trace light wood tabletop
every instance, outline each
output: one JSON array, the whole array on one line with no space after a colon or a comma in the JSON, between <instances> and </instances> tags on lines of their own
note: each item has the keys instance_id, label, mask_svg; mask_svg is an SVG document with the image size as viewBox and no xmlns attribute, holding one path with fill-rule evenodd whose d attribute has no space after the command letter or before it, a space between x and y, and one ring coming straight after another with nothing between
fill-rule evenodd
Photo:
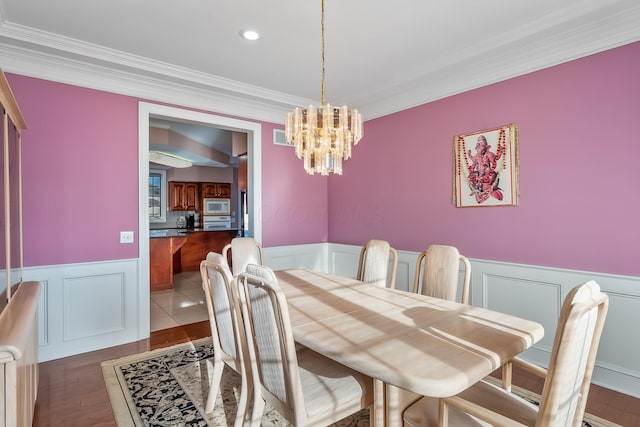
<instances>
[{"instance_id":1,"label":"light wood tabletop","mask_svg":"<svg viewBox=\"0 0 640 427\"><path fill-rule=\"evenodd\" d=\"M396 425L401 419L397 399L398 388L421 395L444 397L456 394L472 385L541 339L544 334L543 327L538 323L490 310L417 294L374 286L351 279L308 270L298 269L275 271L288 302L295 341L385 384L376 384L377 393L374 425Z\"/></svg>"}]
</instances>

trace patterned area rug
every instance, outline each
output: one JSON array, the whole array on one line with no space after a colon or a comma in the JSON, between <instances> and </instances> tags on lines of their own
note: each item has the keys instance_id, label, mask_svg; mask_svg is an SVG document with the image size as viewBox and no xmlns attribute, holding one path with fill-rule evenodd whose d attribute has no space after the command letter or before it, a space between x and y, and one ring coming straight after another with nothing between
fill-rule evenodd
<instances>
[{"instance_id":1,"label":"patterned area rug","mask_svg":"<svg viewBox=\"0 0 640 427\"><path fill-rule=\"evenodd\" d=\"M235 418L240 379L238 374L227 368L223 374L221 388L213 414L204 414L204 407L208 393L209 380L212 370L213 348L210 337L195 341L109 361L102 362L103 373L116 421L119 427L160 426L180 427L185 426L232 426ZM333 425L337 427L362 427L369 426L369 417L368 410L364 410ZM291 425L276 411L267 404L261 425L272 426L287 426ZM588 427L620 427L620 426L587 414L583 426ZM524 397L535 401L536 396L530 393ZM521 393L529 393L525 389Z\"/></svg>"}]
</instances>

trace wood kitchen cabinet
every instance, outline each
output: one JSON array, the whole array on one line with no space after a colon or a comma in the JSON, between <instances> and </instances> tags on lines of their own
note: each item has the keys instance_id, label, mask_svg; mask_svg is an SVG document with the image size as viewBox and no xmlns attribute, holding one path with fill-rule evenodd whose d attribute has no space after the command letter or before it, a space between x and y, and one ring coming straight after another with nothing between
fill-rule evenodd
<instances>
[{"instance_id":1,"label":"wood kitchen cabinet","mask_svg":"<svg viewBox=\"0 0 640 427\"><path fill-rule=\"evenodd\" d=\"M150 246L150 289L152 292L162 290L171 289L175 286L173 280L174 270L173 256L187 241L187 236L178 236L174 237L151 238L149 242Z\"/></svg>"},{"instance_id":2,"label":"wood kitchen cabinet","mask_svg":"<svg viewBox=\"0 0 640 427\"><path fill-rule=\"evenodd\" d=\"M181 210L186 211L195 211L199 210L199 184L195 182L179 182L171 181L169 184L169 196L170 210L179 211Z\"/></svg>"},{"instance_id":3,"label":"wood kitchen cabinet","mask_svg":"<svg viewBox=\"0 0 640 427\"><path fill-rule=\"evenodd\" d=\"M202 198L229 198L231 195L231 183L202 183L201 188Z\"/></svg>"},{"instance_id":4,"label":"wood kitchen cabinet","mask_svg":"<svg viewBox=\"0 0 640 427\"><path fill-rule=\"evenodd\" d=\"M196 231L187 233L187 240L175 255L173 259L174 264L173 268L175 273L187 271L199 271L201 261L204 260L209 252L214 252L221 253L224 246L231 242L233 238L237 237L237 230L219 230L217 231Z\"/></svg>"}]
</instances>

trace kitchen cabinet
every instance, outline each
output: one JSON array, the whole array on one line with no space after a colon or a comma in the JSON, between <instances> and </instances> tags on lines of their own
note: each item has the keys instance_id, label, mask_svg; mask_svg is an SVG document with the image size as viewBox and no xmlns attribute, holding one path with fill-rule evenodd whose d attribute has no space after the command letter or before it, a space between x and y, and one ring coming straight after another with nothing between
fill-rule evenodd
<instances>
[{"instance_id":1,"label":"kitchen cabinet","mask_svg":"<svg viewBox=\"0 0 640 427\"><path fill-rule=\"evenodd\" d=\"M214 231L203 231L187 232L187 240L175 255L173 259L174 263L173 270L174 274L179 272L190 271L199 271L201 261L204 260L209 252L214 252L221 253L225 245L231 242L231 240L237 236L237 230L218 230Z\"/></svg>"},{"instance_id":2,"label":"kitchen cabinet","mask_svg":"<svg viewBox=\"0 0 640 427\"><path fill-rule=\"evenodd\" d=\"M202 183L201 186L202 198L229 198L231 195L231 183Z\"/></svg>"},{"instance_id":3,"label":"kitchen cabinet","mask_svg":"<svg viewBox=\"0 0 640 427\"><path fill-rule=\"evenodd\" d=\"M173 181L169 183L169 194L170 210L177 211L195 211L199 210L199 184L194 182L177 182Z\"/></svg>"},{"instance_id":4,"label":"kitchen cabinet","mask_svg":"<svg viewBox=\"0 0 640 427\"><path fill-rule=\"evenodd\" d=\"M169 236L171 237L150 238L150 291L156 291L170 289L174 287L173 279L174 271L173 257L187 241L187 236Z\"/></svg>"}]
</instances>

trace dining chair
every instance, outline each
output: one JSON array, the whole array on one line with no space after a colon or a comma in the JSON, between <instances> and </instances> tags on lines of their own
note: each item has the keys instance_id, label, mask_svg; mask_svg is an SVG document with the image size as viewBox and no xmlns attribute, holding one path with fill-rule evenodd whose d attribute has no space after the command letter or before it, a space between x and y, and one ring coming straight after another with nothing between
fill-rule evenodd
<instances>
[{"instance_id":1,"label":"dining chair","mask_svg":"<svg viewBox=\"0 0 640 427\"><path fill-rule=\"evenodd\" d=\"M471 268L469 260L460 254L457 248L452 246L440 245L430 245L426 250L419 254L416 263L416 267L413 286L413 292L444 299L456 301L456 297L458 288L459 266L461 261L464 266L464 271L463 286L461 294L460 302L467 304L468 300L471 272Z\"/></svg>"},{"instance_id":2,"label":"dining chair","mask_svg":"<svg viewBox=\"0 0 640 427\"><path fill-rule=\"evenodd\" d=\"M246 341L239 307L232 288L234 281L225 258L220 254L211 251L200 265L200 269L213 342L214 352L213 374L211 379L209 392L205 408L205 413L211 413L214 408L216 398L219 391L223 371L225 364L241 375L241 389L234 426L238 427L242 426L247 409L248 398L250 391L246 367L244 362Z\"/></svg>"},{"instance_id":3,"label":"dining chair","mask_svg":"<svg viewBox=\"0 0 640 427\"><path fill-rule=\"evenodd\" d=\"M265 266L249 265L246 272L238 276L238 292L248 343L249 362L253 383L253 399L251 425L259 427L266 400L285 418L295 426L326 426L373 405L373 380L305 347L296 348L286 299L272 270Z\"/></svg>"},{"instance_id":4,"label":"dining chair","mask_svg":"<svg viewBox=\"0 0 640 427\"><path fill-rule=\"evenodd\" d=\"M250 237L236 237L228 244L223 247L222 254L227 261L229 261L229 251L231 256L230 261L233 276L235 277L244 272L248 264L253 264L264 265L264 256L263 247L254 239Z\"/></svg>"},{"instance_id":5,"label":"dining chair","mask_svg":"<svg viewBox=\"0 0 640 427\"><path fill-rule=\"evenodd\" d=\"M456 396L438 399L424 397L409 407L404 414L405 426L486 426L477 419L496 426L519 425L541 427L579 427L582 423L598 346L608 308L608 297L593 280L572 289L564 300L554 340L548 370L516 358L506 364L509 371L513 364L545 379L539 407L510 392L510 384L506 384L506 389L482 380Z\"/></svg>"},{"instance_id":6,"label":"dining chair","mask_svg":"<svg viewBox=\"0 0 640 427\"><path fill-rule=\"evenodd\" d=\"M395 288L395 283L398 260L397 252L387 241L374 239L367 242L362 248L360 252L356 279L361 281L375 284L381 287L387 287L387 278L390 288ZM389 264L391 264L391 271L390 275L388 274Z\"/></svg>"}]
</instances>

